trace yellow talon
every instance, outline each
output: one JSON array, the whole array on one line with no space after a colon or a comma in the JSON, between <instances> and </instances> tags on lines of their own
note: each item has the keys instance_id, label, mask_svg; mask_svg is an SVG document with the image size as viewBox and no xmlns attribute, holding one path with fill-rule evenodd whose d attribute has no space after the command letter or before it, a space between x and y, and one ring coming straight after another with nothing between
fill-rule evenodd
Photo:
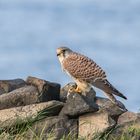
<instances>
[{"instance_id":1,"label":"yellow talon","mask_svg":"<svg viewBox=\"0 0 140 140\"><path fill-rule=\"evenodd\" d=\"M81 94L82 93L81 89L77 86L76 90L75 88L74 91L75 92Z\"/></svg>"},{"instance_id":2,"label":"yellow talon","mask_svg":"<svg viewBox=\"0 0 140 140\"><path fill-rule=\"evenodd\" d=\"M80 88L76 85L72 86L69 90L69 92L73 93L71 92L73 92L81 94L82 92Z\"/></svg>"}]
</instances>

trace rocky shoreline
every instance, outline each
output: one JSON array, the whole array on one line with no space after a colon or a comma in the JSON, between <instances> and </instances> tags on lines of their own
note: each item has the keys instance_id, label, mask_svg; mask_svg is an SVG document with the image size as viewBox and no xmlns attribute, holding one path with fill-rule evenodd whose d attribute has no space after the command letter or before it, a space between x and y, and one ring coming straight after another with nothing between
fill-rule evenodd
<instances>
[{"instance_id":1,"label":"rocky shoreline","mask_svg":"<svg viewBox=\"0 0 140 140\"><path fill-rule=\"evenodd\" d=\"M96 93L93 89L85 95L70 92L71 87L75 85L74 83L70 83L65 86L61 88L61 84L51 82L41 79L34 77L29 76L26 81L21 79L5 80L0 80L0 126L1 132L6 131L8 132L10 129L15 127L18 125L22 126L30 123L30 129L26 129L25 139L33 139L32 131L37 135L41 134L43 139L49 139L51 133L52 135L51 139L58 140L64 137L68 136L72 139L76 139L81 138L89 140L96 138L103 137L107 136L108 137L118 138L128 128L133 126L134 129L140 128L140 114L131 112L130 111L122 110L117 106L111 103L111 101L106 98L97 97ZM140 139L140 135L136 135L136 139ZM120 101L121 106L125 107ZM134 135L131 132L130 135Z\"/></svg>"}]
</instances>

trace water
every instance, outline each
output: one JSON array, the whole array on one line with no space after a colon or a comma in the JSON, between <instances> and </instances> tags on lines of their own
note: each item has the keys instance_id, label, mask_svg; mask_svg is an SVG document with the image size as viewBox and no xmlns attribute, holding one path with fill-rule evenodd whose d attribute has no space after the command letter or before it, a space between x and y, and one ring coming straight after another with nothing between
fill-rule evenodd
<instances>
[{"instance_id":1,"label":"water","mask_svg":"<svg viewBox=\"0 0 140 140\"><path fill-rule=\"evenodd\" d=\"M83 53L96 61L107 73L109 81L118 89L128 97L127 101L122 100L119 98L125 104L129 110L138 112L140 105L140 84L139 80L140 76L140 1L136 0L88 0L84 1L80 0L75 1L75 0L68 1L62 0L20 0L1 0L0 3L0 79L6 79L21 78L25 79L30 75L39 77L51 81L57 82L63 85L72 80L69 77L61 71L59 63L57 59L55 49L61 45L65 45L76 51ZM97 90L97 95L103 96L101 91Z\"/></svg>"}]
</instances>

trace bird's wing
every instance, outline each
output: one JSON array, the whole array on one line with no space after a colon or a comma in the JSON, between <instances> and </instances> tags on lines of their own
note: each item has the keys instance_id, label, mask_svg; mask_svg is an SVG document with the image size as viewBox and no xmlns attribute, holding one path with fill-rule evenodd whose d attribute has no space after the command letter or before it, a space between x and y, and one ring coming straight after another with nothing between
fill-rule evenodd
<instances>
[{"instance_id":1,"label":"bird's wing","mask_svg":"<svg viewBox=\"0 0 140 140\"><path fill-rule=\"evenodd\" d=\"M87 57L83 55L77 53L73 53L67 57L63 62L63 66L66 71L73 77L77 79L85 81L89 83L92 81L92 82L97 79L104 79L106 78L106 74L105 73L94 61Z\"/></svg>"}]
</instances>

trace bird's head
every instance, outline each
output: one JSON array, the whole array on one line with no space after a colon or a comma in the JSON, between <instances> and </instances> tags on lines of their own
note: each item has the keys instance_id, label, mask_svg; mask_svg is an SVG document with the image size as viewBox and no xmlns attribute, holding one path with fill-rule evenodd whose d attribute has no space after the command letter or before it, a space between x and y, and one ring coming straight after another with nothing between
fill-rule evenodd
<instances>
[{"instance_id":1,"label":"bird's head","mask_svg":"<svg viewBox=\"0 0 140 140\"><path fill-rule=\"evenodd\" d=\"M56 51L59 61L62 62L64 58L68 57L73 51L70 49L66 47L59 47L59 49L58 47Z\"/></svg>"}]
</instances>

